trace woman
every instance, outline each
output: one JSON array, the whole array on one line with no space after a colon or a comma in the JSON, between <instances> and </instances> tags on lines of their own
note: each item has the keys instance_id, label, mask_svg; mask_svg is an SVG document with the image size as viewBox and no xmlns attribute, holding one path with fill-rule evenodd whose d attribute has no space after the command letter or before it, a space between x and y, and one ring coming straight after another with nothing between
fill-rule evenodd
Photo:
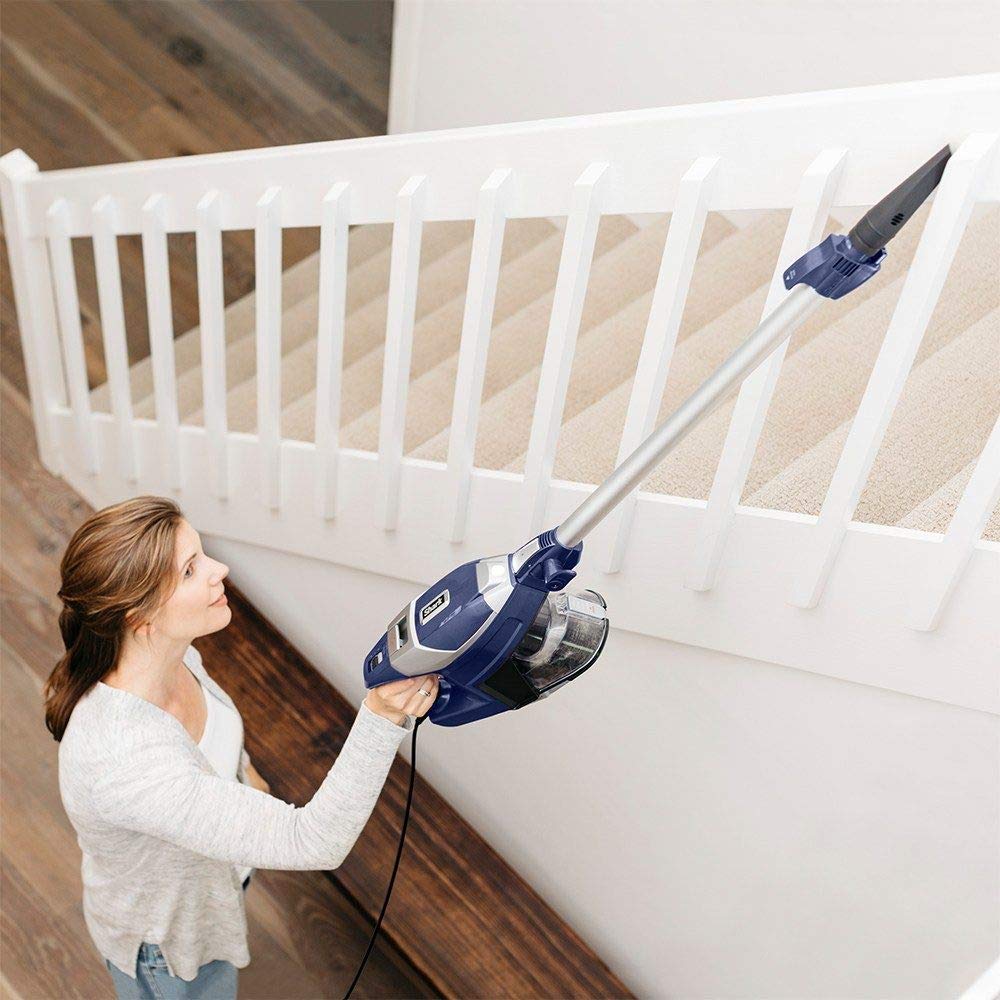
<instances>
[{"instance_id":1,"label":"woman","mask_svg":"<svg viewBox=\"0 0 1000 1000\"><path fill-rule=\"evenodd\" d=\"M232 701L208 675L191 640L223 629L232 620L222 584L229 567L204 555L199 536L170 499L144 496L113 505L92 515L72 537L63 558L60 627L66 651L46 683L46 722L59 747L59 791L83 852L84 913L87 927L111 974L119 997L236 997L237 969L249 964L243 892L251 869L334 869L341 864L367 822L401 741L433 704L439 688L436 675L403 680L369 690L337 759L309 803L300 809L271 796L243 748L243 723Z\"/></svg>"}]
</instances>

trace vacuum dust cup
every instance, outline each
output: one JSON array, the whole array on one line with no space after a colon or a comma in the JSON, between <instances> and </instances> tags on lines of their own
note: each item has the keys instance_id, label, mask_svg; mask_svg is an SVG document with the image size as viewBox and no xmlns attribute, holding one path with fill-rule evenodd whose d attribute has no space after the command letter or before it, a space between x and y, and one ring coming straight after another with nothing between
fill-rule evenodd
<instances>
[{"instance_id":1,"label":"vacuum dust cup","mask_svg":"<svg viewBox=\"0 0 1000 1000\"><path fill-rule=\"evenodd\" d=\"M518 670L542 698L560 686L576 677L594 663L602 651L609 629L605 600L593 590L583 590L576 593L561 592L549 593L512 656Z\"/></svg>"}]
</instances>

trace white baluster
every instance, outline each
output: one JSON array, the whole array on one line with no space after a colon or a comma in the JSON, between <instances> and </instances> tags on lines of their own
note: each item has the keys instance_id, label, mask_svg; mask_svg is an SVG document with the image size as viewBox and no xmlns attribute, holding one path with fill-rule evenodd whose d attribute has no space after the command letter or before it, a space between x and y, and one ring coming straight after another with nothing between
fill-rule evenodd
<instances>
[{"instance_id":1,"label":"white baluster","mask_svg":"<svg viewBox=\"0 0 1000 1000\"><path fill-rule=\"evenodd\" d=\"M708 211L708 205L717 175L719 157L705 156L695 161L682 177L661 260L616 461L617 468L653 430L659 411ZM593 537L591 544L607 574L620 571L628 543L638 498L636 491L627 496L618 508L609 515L606 526Z\"/></svg>"},{"instance_id":2,"label":"white baluster","mask_svg":"<svg viewBox=\"0 0 1000 1000\"><path fill-rule=\"evenodd\" d=\"M3 222L30 400L40 458L44 466L58 476L62 466L52 412L56 406L65 406L66 398L50 263L44 236L29 236L28 212L25 195L25 182L39 174L37 164L18 148L0 157L0 201L3 213Z\"/></svg>"},{"instance_id":3,"label":"white baluster","mask_svg":"<svg viewBox=\"0 0 1000 1000\"><path fill-rule=\"evenodd\" d=\"M534 535L542 531L557 444L562 422L565 401L604 195L610 170L608 163L592 163L580 176L574 185L555 289L526 459L521 515L528 534Z\"/></svg>"},{"instance_id":4,"label":"white baluster","mask_svg":"<svg viewBox=\"0 0 1000 1000\"><path fill-rule=\"evenodd\" d=\"M92 205L92 218L95 267L104 351L110 391L111 408L118 438L120 470L125 479L135 482L138 477L138 467L129 374L129 368L116 229L116 209L114 200L108 195L103 195Z\"/></svg>"},{"instance_id":5,"label":"white baluster","mask_svg":"<svg viewBox=\"0 0 1000 1000\"><path fill-rule=\"evenodd\" d=\"M142 245L147 311L156 413L159 427L162 456L167 480L172 489L181 490L179 423L176 389L176 373L166 220L167 202L163 194L154 194L147 199L141 210Z\"/></svg>"},{"instance_id":6,"label":"white baluster","mask_svg":"<svg viewBox=\"0 0 1000 1000\"><path fill-rule=\"evenodd\" d=\"M316 506L317 516L330 519L336 514L339 436L348 254L350 185L347 181L333 184L323 199L321 218L315 431L314 437L317 462L317 483Z\"/></svg>"},{"instance_id":7,"label":"white baluster","mask_svg":"<svg viewBox=\"0 0 1000 1000\"><path fill-rule=\"evenodd\" d=\"M928 573L914 582L915 591L908 623L912 628L924 631L935 629L972 555L976 543L982 535L989 517L1000 499L1000 419L998 419L982 452L942 541L932 547L932 564Z\"/></svg>"},{"instance_id":8,"label":"white baluster","mask_svg":"<svg viewBox=\"0 0 1000 1000\"><path fill-rule=\"evenodd\" d=\"M267 507L279 509L281 500L281 474L280 457L281 435L281 284L282 269L281 187L270 187L257 202L255 237L256 323L257 389L257 418L261 460L262 488Z\"/></svg>"},{"instance_id":9,"label":"white baluster","mask_svg":"<svg viewBox=\"0 0 1000 1000\"><path fill-rule=\"evenodd\" d=\"M967 138L948 162L930 210L929 217L863 397L850 431L816 524L804 548L790 602L803 608L815 607L823 591L893 411L898 400L971 213L982 180L986 176L997 145L997 135L979 133Z\"/></svg>"},{"instance_id":10,"label":"white baluster","mask_svg":"<svg viewBox=\"0 0 1000 1000\"><path fill-rule=\"evenodd\" d=\"M693 590L706 591L713 587L725 545L776 386L788 343L786 339L742 384L734 409L684 584ZM773 311L788 293L783 282L784 270L820 240L835 196L847 150L831 148L819 154L804 173L794 203L762 313L762 320Z\"/></svg>"},{"instance_id":11,"label":"white baluster","mask_svg":"<svg viewBox=\"0 0 1000 1000\"><path fill-rule=\"evenodd\" d=\"M497 169L492 172L480 190L478 201L464 311L448 450L449 502L450 541L457 542L463 539L466 527L476 438L506 222L506 212L512 185L512 172L508 169Z\"/></svg>"},{"instance_id":12,"label":"white baluster","mask_svg":"<svg viewBox=\"0 0 1000 1000\"><path fill-rule=\"evenodd\" d=\"M69 207L64 199L59 199L50 206L46 214L46 222L52 273L68 387L82 466L88 474L98 473L97 452L91 415L89 388L81 325L77 287L69 229Z\"/></svg>"},{"instance_id":13,"label":"white baluster","mask_svg":"<svg viewBox=\"0 0 1000 1000\"><path fill-rule=\"evenodd\" d=\"M219 500L227 498L229 489L229 470L227 432L225 355L224 298L222 259L220 192L213 189L203 195L196 207L196 255L197 261L204 420L214 491Z\"/></svg>"},{"instance_id":14,"label":"white baluster","mask_svg":"<svg viewBox=\"0 0 1000 1000\"><path fill-rule=\"evenodd\" d=\"M427 187L425 175L417 175L407 180L397 196L391 256L379 437L379 473L376 500L376 522L386 530L394 530L398 522L400 482L414 317L419 271L423 210Z\"/></svg>"}]
</instances>

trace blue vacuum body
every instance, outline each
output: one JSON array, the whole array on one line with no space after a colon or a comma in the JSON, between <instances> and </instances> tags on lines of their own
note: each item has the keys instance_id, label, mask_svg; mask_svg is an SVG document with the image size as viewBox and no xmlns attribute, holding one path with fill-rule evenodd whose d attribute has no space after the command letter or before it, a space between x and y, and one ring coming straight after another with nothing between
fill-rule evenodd
<instances>
[{"instance_id":1,"label":"blue vacuum body","mask_svg":"<svg viewBox=\"0 0 1000 1000\"><path fill-rule=\"evenodd\" d=\"M570 549L557 542L554 529L541 533L513 552L463 563L417 597L392 618L384 634L365 658L364 677L367 688L408 677L433 673L440 675L439 693L427 717L438 725L457 726L521 707L545 697L592 666L603 649L609 626L604 600L595 591L565 592L582 553L582 540Z\"/></svg>"}]
</instances>

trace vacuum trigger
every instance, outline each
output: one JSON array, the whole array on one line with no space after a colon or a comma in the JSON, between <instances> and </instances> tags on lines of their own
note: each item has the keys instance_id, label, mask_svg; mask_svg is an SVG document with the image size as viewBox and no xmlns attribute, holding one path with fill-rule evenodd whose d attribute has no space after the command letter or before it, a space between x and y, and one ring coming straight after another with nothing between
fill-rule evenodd
<instances>
[{"instance_id":1,"label":"vacuum trigger","mask_svg":"<svg viewBox=\"0 0 1000 1000\"><path fill-rule=\"evenodd\" d=\"M558 569L559 565L554 559L547 562L546 568L547 586L549 590L554 592L562 590L575 578L576 574L573 570Z\"/></svg>"}]
</instances>

